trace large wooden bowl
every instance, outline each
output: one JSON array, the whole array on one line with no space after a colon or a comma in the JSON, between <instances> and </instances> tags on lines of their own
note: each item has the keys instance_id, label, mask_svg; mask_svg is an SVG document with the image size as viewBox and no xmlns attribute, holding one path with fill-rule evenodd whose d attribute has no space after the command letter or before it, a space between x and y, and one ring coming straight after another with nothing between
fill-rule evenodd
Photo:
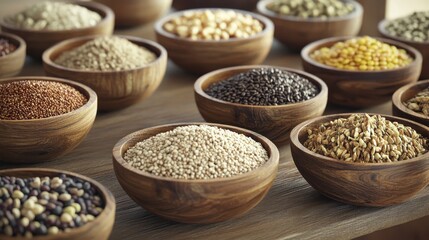
<instances>
[{"instance_id":1,"label":"large wooden bowl","mask_svg":"<svg viewBox=\"0 0 429 240\"><path fill-rule=\"evenodd\" d=\"M255 9L257 4L258 0L173 0L173 7L178 10L192 9L199 8L211 8L215 7L220 8L226 8L237 9L248 10L250 11Z\"/></svg>"},{"instance_id":2,"label":"large wooden bowl","mask_svg":"<svg viewBox=\"0 0 429 240\"><path fill-rule=\"evenodd\" d=\"M113 149L113 165L116 176L121 186L134 201L148 211L167 219L179 222L201 224L219 222L240 216L256 206L264 197L272 185L277 173L279 158L279 151L272 142L259 134L243 129L230 126L206 123L180 123L149 128L131 134L120 140ZM264 165L248 173L228 178L205 180L183 180L156 176L136 169L127 163L123 158L124 153L138 142L160 133L168 131L180 126L193 125L201 125L201 124L221 127L248 136L261 143L268 153L270 158Z\"/></svg>"},{"instance_id":3,"label":"large wooden bowl","mask_svg":"<svg viewBox=\"0 0 429 240\"><path fill-rule=\"evenodd\" d=\"M42 168L22 168L18 169L14 169L0 170L0 176L27 177L56 177L64 174L82 179L88 182L97 189L106 205L101 213L101 214L92 221L78 228L73 229L69 232L63 232L56 235L39 236L31 239L40 240L84 240L88 239L107 240L111 233L114 224L116 207L115 199L111 192L108 189L98 182L88 177L75 173L66 171ZM0 235L0 239L5 240L24 240L29 238L21 237L11 237L4 235Z\"/></svg>"},{"instance_id":4,"label":"large wooden bowl","mask_svg":"<svg viewBox=\"0 0 429 240\"><path fill-rule=\"evenodd\" d=\"M111 9L99 3L83 1L79 1L74 3L96 12L101 15L102 19L97 25L90 27L77 29L56 31L48 30L32 30L20 28L13 25L6 20L10 17L7 16L3 18L0 24L2 31L18 35L19 36L24 39L27 44L27 52L31 57L40 58L45 50L54 45L64 40L76 37L95 35L111 35L114 27L114 15Z\"/></svg>"},{"instance_id":5,"label":"large wooden bowl","mask_svg":"<svg viewBox=\"0 0 429 240\"><path fill-rule=\"evenodd\" d=\"M276 0L263 0L258 3L258 12L272 20L275 26L275 37L281 42L291 49L299 50L309 43L322 39L330 37L351 36L356 36L359 32L361 28L363 16L363 8L357 1L349 0L343 0L354 5L355 10L349 14L341 17L336 17L323 20L316 18L305 19L292 16L288 16L280 15L268 9L266 6Z\"/></svg>"},{"instance_id":6,"label":"large wooden bowl","mask_svg":"<svg viewBox=\"0 0 429 240\"><path fill-rule=\"evenodd\" d=\"M233 103L225 101L212 97L205 93L205 90L214 83L219 82L233 76L250 70L255 68L268 67L272 66L242 66L223 69L218 70L207 74L199 78L194 85L195 100L200 113L206 121L238 126L255 131L265 136L277 144L285 144L289 139L289 134L292 128L304 121L322 115L327 105L328 89L325 83L320 79L313 75L297 70L288 68L276 67L276 68L298 74L315 84L320 90L319 94L309 100L298 103L274 106L257 106Z\"/></svg>"},{"instance_id":7,"label":"large wooden bowl","mask_svg":"<svg viewBox=\"0 0 429 240\"><path fill-rule=\"evenodd\" d=\"M0 83L28 80L39 80L59 82L69 85L77 89L88 98L88 102L78 109L68 113L52 117L32 120L0 120L0 162L5 162L14 164L23 163L38 163L53 160L68 153L80 144L89 132L95 120L97 109L97 96L95 92L87 86L71 81L57 78L29 76L27 77L21 77L1 79Z\"/></svg>"},{"instance_id":8,"label":"large wooden bowl","mask_svg":"<svg viewBox=\"0 0 429 240\"><path fill-rule=\"evenodd\" d=\"M241 13L251 15L260 21L265 26L263 31L249 38L244 39L234 38L227 40L191 40L186 38L182 38L168 32L163 28L164 24L170 20L178 17L189 11L200 11L204 9L197 9L178 12L169 15L158 21L155 26L157 41L167 49L170 59L178 66L190 72L197 73L204 73L226 67L245 65L259 64L263 62L267 56L271 48L273 39L274 27L270 20L260 15L244 11L234 10Z\"/></svg>"},{"instance_id":9,"label":"large wooden bowl","mask_svg":"<svg viewBox=\"0 0 429 240\"><path fill-rule=\"evenodd\" d=\"M314 126L340 118L346 118L352 114L341 114L325 116L306 121L292 130L291 135L291 146L292 156L296 166L301 174L312 187L327 197L344 203L361 206L373 206L377 207L386 206L397 204L404 202L411 198L427 186L429 179L429 152L413 159L391 163L361 163L347 162L324 156L313 152L306 148L303 144L308 138L307 129ZM398 122L411 127L428 139L429 136L429 127L408 120L391 116L383 116L388 120Z\"/></svg>"},{"instance_id":10,"label":"large wooden bowl","mask_svg":"<svg viewBox=\"0 0 429 240\"><path fill-rule=\"evenodd\" d=\"M6 33L0 33L0 38L8 40L9 42L17 47L15 51L7 55L0 57L0 77L8 77L16 75L19 73L24 65L26 53L26 45L23 39L15 35Z\"/></svg>"},{"instance_id":11,"label":"large wooden bowl","mask_svg":"<svg viewBox=\"0 0 429 240\"><path fill-rule=\"evenodd\" d=\"M314 51L323 47L330 47L337 42L347 40L354 37L335 37L317 41L306 46L301 52L302 61L304 70L321 78L328 85L329 91L329 102L334 104L356 108L364 108L374 106L390 100L393 93L399 88L409 83L417 82L422 66L422 55L415 49L400 42L379 38L377 39L381 41L405 50L414 60L408 65L403 67L390 70L370 71L354 71L339 69L322 64L309 57Z\"/></svg>"},{"instance_id":12,"label":"large wooden bowl","mask_svg":"<svg viewBox=\"0 0 429 240\"><path fill-rule=\"evenodd\" d=\"M51 76L67 78L84 84L90 87L97 93L99 100L98 108L102 111L109 111L121 109L128 107L149 96L157 89L165 75L167 64L167 52L162 46L152 41L130 36L119 36L127 39L137 45L144 47L148 49L157 55L156 60L144 66L130 70L114 71L92 71L67 68L57 64L53 61L63 52L68 51L96 38L97 36L84 37L76 38L64 41L48 49L43 55L44 69L47 75Z\"/></svg>"}]
</instances>

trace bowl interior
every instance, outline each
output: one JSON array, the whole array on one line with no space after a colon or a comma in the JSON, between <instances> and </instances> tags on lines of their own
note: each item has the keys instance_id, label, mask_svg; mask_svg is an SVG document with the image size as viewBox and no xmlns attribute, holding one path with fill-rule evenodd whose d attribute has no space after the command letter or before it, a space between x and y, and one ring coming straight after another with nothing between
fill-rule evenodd
<instances>
[{"instance_id":1,"label":"bowl interior","mask_svg":"<svg viewBox=\"0 0 429 240\"><path fill-rule=\"evenodd\" d=\"M403 103L407 101L416 96L416 94L428 88L429 86L429 80L425 80L427 81L420 81L414 84L408 86L404 86L404 91L401 91L398 97L399 97L399 103L396 98L394 101L393 101L395 105L403 111L404 111L415 116L420 118L429 119L429 116L426 116L422 114L415 112L412 110L407 108Z\"/></svg>"},{"instance_id":2,"label":"bowl interior","mask_svg":"<svg viewBox=\"0 0 429 240\"><path fill-rule=\"evenodd\" d=\"M6 39L7 40L12 44L16 46L16 50L13 52L11 54L15 52L25 44L25 42L16 36L10 34L4 33L0 33L0 38ZM4 55L6 56L10 55L9 53L8 55Z\"/></svg>"}]
</instances>

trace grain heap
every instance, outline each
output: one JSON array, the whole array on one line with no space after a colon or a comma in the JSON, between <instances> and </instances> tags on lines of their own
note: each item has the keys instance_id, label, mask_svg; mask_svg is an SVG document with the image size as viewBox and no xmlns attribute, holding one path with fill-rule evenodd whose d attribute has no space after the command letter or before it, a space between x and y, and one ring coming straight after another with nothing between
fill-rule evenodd
<instances>
[{"instance_id":1,"label":"grain heap","mask_svg":"<svg viewBox=\"0 0 429 240\"><path fill-rule=\"evenodd\" d=\"M405 102L404 103L405 106L410 109L416 112L424 115L429 117L429 87L424 90L420 92L414 97Z\"/></svg>"},{"instance_id":2,"label":"grain heap","mask_svg":"<svg viewBox=\"0 0 429 240\"><path fill-rule=\"evenodd\" d=\"M407 40L418 42L429 42L429 11L425 12L416 12L412 14L402 18L396 19L390 22L386 26L387 31L390 35L406 39Z\"/></svg>"},{"instance_id":3,"label":"grain heap","mask_svg":"<svg viewBox=\"0 0 429 240\"><path fill-rule=\"evenodd\" d=\"M334 17L338 17L347 15L354 11L354 7L353 4L344 2L339 0L276 0L266 5L268 9L278 14L288 16L292 16L306 19L307 18L317 18L326 19Z\"/></svg>"},{"instance_id":4,"label":"grain heap","mask_svg":"<svg viewBox=\"0 0 429 240\"><path fill-rule=\"evenodd\" d=\"M16 50L17 48L17 46L16 46L6 39L0 38L0 57L10 54Z\"/></svg>"}]
</instances>

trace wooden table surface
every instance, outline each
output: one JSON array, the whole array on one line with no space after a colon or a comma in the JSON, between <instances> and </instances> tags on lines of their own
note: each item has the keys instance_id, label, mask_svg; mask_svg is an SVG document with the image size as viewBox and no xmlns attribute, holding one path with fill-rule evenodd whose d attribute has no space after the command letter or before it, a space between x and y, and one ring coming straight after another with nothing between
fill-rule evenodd
<instances>
[{"instance_id":1,"label":"wooden table surface","mask_svg":"<svg viewBox=\"0 0 429 240\"><path fill-rule=\"evenodd\" d=\"M45 167L68 170L80 173L98 180L112 191L117 202L116 222L110 239L314 239L350 239L429 215L429 187L422 191L415 199L400 205L384 208L368 208L345 205L326 198L317 193L300 175L292 160L289 145L280 147L281 158L278 175L273 186L266 197L258 206L242 217L221 223L208 225L192 225L176 223L164 220L149 213L134 203L121 188L115 177L112 166L112 148L119 139L130 133L147 127L176 122L203 121L194 102L193 85L198 76L188 74L177 68L173 63L169 62L167 73L163 83L153 96L138 104L120 111L98 115L92 130L84 142L70 154L53 162L34 165L8 165L0 164L0 169L18 167ZM265 64L301 69L300 54L289 52L276 41ZM0 17L19 9L33 0L0 0ZM138 36L149 39L154 39L152 24L137 28L119 31L115 33ZM44 75L41 62L28 59L20 75L25 76ZM365 112L391 114L391 102L375 107L359 111ZM351 112L354 110L329 106L325 113Z\"/></svg>"}]
</instances>

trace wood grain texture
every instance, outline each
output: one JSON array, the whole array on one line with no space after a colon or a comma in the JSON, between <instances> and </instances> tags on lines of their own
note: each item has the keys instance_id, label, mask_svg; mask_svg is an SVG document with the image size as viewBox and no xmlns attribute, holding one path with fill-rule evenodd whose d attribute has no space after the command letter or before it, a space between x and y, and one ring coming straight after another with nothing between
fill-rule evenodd
<instances>
[{"instance_id":1,"label":"wood grain texture","mask_svg":"<svg viewBox=\"0 0 429 240\"><path fill-rule=\"evenodd\" d=\"M335 37L317 41L306 46L301 52L302 62L304 70L317 76L323 80L328 85L329 93L329 102L338 105L355 108L362 108L374 106L386 102L390 100L393 93L399 88L409 83L416 82L420 74L422 67L422 55L414 48L398 42L386 39L378 38L381 41L405 50L415 60L407 66L391 70L369 71L351 71L338 69L317 62L309 56L314 51L323 47L330 47L338 41L345 41L351 37Z\"/></svg>"},{"instance_id":2,"label":"wood grain texture","mask_svg":"<svg viewBox=\"0 0 429 240\"><path fill-rule=\"evenodd\" d=\"M47 118L30 120L0 120L0 162L17 163L39 163L45 161L50 161L60 157L68 153L81 143L91 129L95 119L97 110L97 97L94 91L87 87L81 84L63 79L44 77L19 77L15 78L0 79L0 83L10 82L24 80L39 80L59 82L69 85L75 88L88 98L88 102L78 109L68 113L57 116Z\"/></svg>"},{"instance_id":3,"label":"wood grain texture","mask_svg":"<svg viewBox=\"0 0 429 240\"><path fill-rule=\"evenodd\" d=\"M7 55L0 57L0 77L8 77L16 75L20 72L24 64L26 53L26 44L23 39L13 34L4 33L0 33L0 38L8 40L9 42L17 47L15 51Z\"/></svg>"},{"instance_id":4,"label":"wood grain texture","mask_svg":"<svg viewBox=\"0 0 429 240\"><path fill-rule=\"evenodd\" d=\"M243 39L235 38L227 40L191 40L186 38L182 38L175 35L164 30L163 25L170 20L179 17L184 11L171 14L158 21L155 26L157 41L167 49L170 59L178 66L189 72L198 73L204 73L222 68L241 65L250 65L259 64L263 62L267 56L272 46L274 30L274 26L270 20L260 15L244 11L234 10L242 13L251 15L260 21L265 26L263 31L251 37ZM199 11L197 10L186 10L189 11Z\"/></svg>"},{"instance_id":5,"label":"wood grain texture","mask_svg":"<svg viewBox=\"0 0 429 240\"><path fill-rule=\"evenodd\" d=\"M212 122L238 126L255 131L267 137L277 144L285 144L289 139L289 134L293 127L306 120L316 117L321 116L326 108L328 96L328 89L325 83L320 79L313 75L298 70L287 68L279 68L279 69L295 73L307 79L316 85L320 91L318 95L311 99L303 102L276 106L256 106L232 103L217 99L206 94L205 90L213 84L229 78L233 76L250 70L256 68L269 66L255 65L253 66L245 66L228 68L215 71L202 76L197 81L194 85L195 100L199 111L203 117L208 122Z\"/></svg>"},{"instance_id":6,"label":"wood grain texture","mask_svg":"<svg viewBox=\"0 0 429 240\"><path fill-rule=\"evenodd\" d=\"M95 220L71 231L66 233L60 233L56 235L34 237L31 239L40 240L90 240L94 239L101 240L105 240L109 238L115 221L116 203L112 193L105 187L98 182L90 178L84 176L80 174L67 171L63 171L45 168L22 168L16 169L0 170L0 176L9 176L25 178L34 177L56 177L63 173L67 175L79 178L91 183L100 194L101 197L105 203L105 207L99 216L95 218ZM21 237L9 237L4 235L0 235L1 240L24 240L29 238Z\"/></svg>"},{"instance_id":7,"label":"wood grain texture","mask_svg":"<svg viewBox=\"0 0 429 240\"><path fill-rule=\"evenodd\" d=\"M179 222L200 224L221 222L241 216L257 205L265 196L270 188L277 174L278 169L279 153L277 148L273 143L263 136L245 129L225 125L201 123L183 123L177 124L164 125L146 129L128 135L119 141L113 149L113 164L116 176L122 187L135 202L150 212L167 219ZM126 151L137 143L157 134L168 131L180 126L195 125L205 124L222 128L246 135L261 143L268 153L269 159L264 165L250 172L228 178L204 180L186 180L163 177L159 177L136 169L129 165L123 158Z\"/></svg>"},{"instance_id":8,"label":"wood grain texture","mask_svg":"<svg viewBox=\"0 0 429 240\"><path fill-rule=\"evenodd\" d=\"M174 0L173 3L173 7L178 10L192 9L199 8L213 8L211 7L224 8L238 9L249 10L254 10L256 7L256 5L259 0Z\"/></svg>"},{"instance_id":9,"label":"wood grain texture","mask_svg":"<svg viewBox=\"0 0 429 240\"><path fill-rule=\"evenodd\" d=\"M141 67L135 69L119 71L90 71L67 68L57 64L54 62L57 57L65 51L68 51L96 38L95 36L77 38L64 41L54 46L46 51L43 56L44 68L47 75L61 78L71 79L84 84L90 87L97 93L99 100L99 110L104 111L111 111L125 108L153 94L160 84L164 77L167 65L167 52L162 46L152 41L129 36L119 36L127 39L135 44L146 48L157 55L157 59L150 63Z\"/></svg>"}]
</instances>

